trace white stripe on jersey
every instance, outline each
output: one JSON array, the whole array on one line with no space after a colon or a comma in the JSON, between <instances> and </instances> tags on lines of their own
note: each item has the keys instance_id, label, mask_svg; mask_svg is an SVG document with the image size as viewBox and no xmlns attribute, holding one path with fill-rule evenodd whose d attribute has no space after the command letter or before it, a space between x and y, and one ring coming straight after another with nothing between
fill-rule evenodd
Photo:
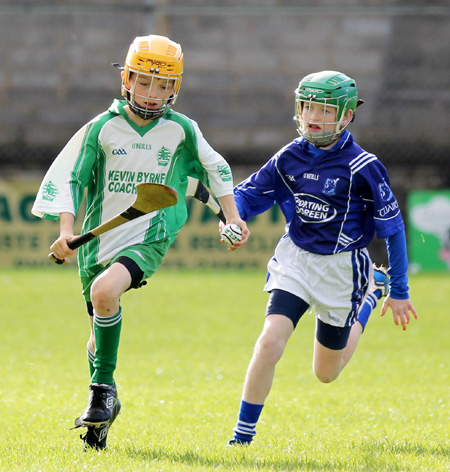
<instances>
[{"instance_id":1,"label":"white stripe on jersey","mask_svg":"<svg viewBox=\"0 0 450 472\"><path fill-rule=\"evenodd\" d=\"M377 158L375 155L367 153L368 152L364 152L358 156L349 163L352 173L356 173L372 161L377 160Z\"/></svg>"},{"instance_id":2,"label":"white stripe on jersey","mask_svg":"<svg viewBox=\"0 0 450 472\"><path fill-rule=\"evenodd\" d=\"M344 246L348 246L356 242L362 238L362 236L361 236L356 240L354 240L343 234L340 234L339 239L339 244L343 245Z\"/></svg>"}]
</instances>

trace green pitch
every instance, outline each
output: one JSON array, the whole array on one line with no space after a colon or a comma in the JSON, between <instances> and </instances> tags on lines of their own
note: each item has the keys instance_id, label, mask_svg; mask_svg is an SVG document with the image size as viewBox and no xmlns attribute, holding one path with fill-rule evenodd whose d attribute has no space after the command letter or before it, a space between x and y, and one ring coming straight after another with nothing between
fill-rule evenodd
<instances>
[{"instance_id":1,"label":"green pitch","mask_svg":"<svg viewBox=\"0 0 450 472\"><path fill-rule=\"evenodd\" d=\"M123 332L116 379L123 408L108 437L108 451L83 453L79 430L70 430L76 417L85 409L88 393L88 371L85 350L89 327L75 270L57 267L46 270L0 270L1 311L0 350L0 471L204 471L448 471L450 466L450 341L449 295L450 275L423 274L411 277L410 284L419 319L412 321L406 333L393 324L391 315L381 318L374 312L354 357L338 380L325 386L316 380L311 371L314 324L312 314L303 317L278 367L274 386L261 417L256 437L250 448L226 448L235 421L246 368L262 324L267 296L262 291L264 272L174 272L162 270L143 289L126 293L123 298Z\"/></svg>"}]
</instances>

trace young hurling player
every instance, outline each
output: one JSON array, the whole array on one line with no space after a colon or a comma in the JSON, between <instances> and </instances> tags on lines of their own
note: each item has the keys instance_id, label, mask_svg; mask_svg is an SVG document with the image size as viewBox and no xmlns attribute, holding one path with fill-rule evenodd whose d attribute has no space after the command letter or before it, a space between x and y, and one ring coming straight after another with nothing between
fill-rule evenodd
<instances>
[{"instance_id":1,"label":"young hurling player","mask_svg":"<svg viewBox=\"0 0 450 472\"><path fill-rule=\"evenodd\" d=\"M232 176L229 164L206 142L196 122L170 109L178 97L183 73L183 53L180 45L163 36L150 35L136 38L130 47L121 73L122 81L121 91L125 100L115 100L107 111L99 115L79 130L60 153L46 174L40 187L32 212L39 217L60 220L60 235L50 248L57 258L63 259L75 253L66 245L74 236L73 223L84 194L87 190L87 206L82 232L87 232L128 208L135 201L136 185L142 182L153 182L173 186L178 192L178 205L140 217L104 234L80 248L78 252L78 265L91 328L87 349L91 380L89 400L85 411L76 421L76 426L88 427L83 438L86 446L101 449L106 448L106 434L121 408L114 379L122 320L121 295L129 289L141 287L158 269L166 252L187 219L185 199L188 175L204 181L218 197L228 222L238 224L243 230L243 241L234 245L239 248L247 241L249 233L245 223L241 219L234 202Z\"/></svg>"},{"instance_id":2,"label":"young hurling player","mask_svg":"<svg viewBox=\"0 0 450 472\"><path fill-rule=\"evenodd\" d=\"M295 327L305 312L314 306L316 315L313 369L319 381L327 383L335 380L352 356L360 336L377 301L389 291L381 310L383 316L391 306L395 324L401 324L404 330L410 320L410 312L417 318L416 312L409 298L407 272L408 265L404 226L397 201L390 188L388 174L376 156L363 150L346 129L353 119L358 102L356 82L342 73L334 71L323 71L306 76L295 91L296 121L301 138L295 139L277 153L259 170L235 188L236 203L242 218L246 220L265 211L276 203L280 204L288 222L287 232L280 240L268 265L268 278L264 290L270 293L263 330L257 342L246 375L238 419L231 444L249 444L256 433L256 425L273 380L275 368ZM375 235L386 240L389 263L389 279L376 267L374 282L372 264L366 248Z\"/></svg>"}]
</instances>

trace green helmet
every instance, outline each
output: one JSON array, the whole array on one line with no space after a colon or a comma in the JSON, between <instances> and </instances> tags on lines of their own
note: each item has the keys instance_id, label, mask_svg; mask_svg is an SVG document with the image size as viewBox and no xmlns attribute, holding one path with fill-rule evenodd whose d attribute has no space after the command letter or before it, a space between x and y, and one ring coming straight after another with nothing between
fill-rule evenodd
<instances>
[{"instance_id":1,"label":"green helmet","mask_svg":"<svg viewBox=\"0 0 450 472\"><path fill-rule=\"evenodd\" d=\"M351 120L345 121L344 118L349 110L355 111L358 104L358 95L356 83L353 79L340 72L334 71L323 71L307 75L301 80L295 92L295 110L296 114L294 118L297 124L297 130L299 134L316 147L328 146L337 140L342 134ZM309 116L302 119L302 108L305 103L310 103L312 102L321 104L325 107L331 106L336 108L336 122L326 124L335 124L334 131L325 130L325 123L318 123L324 127L320 132L311 132L309 125Z\"/></svg>"}]
</instances>

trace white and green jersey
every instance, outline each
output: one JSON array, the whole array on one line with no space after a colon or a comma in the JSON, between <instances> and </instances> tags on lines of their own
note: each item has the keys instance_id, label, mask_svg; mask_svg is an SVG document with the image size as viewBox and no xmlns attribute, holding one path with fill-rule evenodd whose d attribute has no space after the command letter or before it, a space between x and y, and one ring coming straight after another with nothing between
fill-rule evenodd
<instances>
[{"instance_id":1,"label":"white and green jersey","mask_svg":"<svg viewBox=\"0 0 450 472\"><path fill-rule=\"evenodd\" d=\"M160 118L142 128L130 121L124 109L125 101L115 100L107 112L100 114L76 133L59 154L45 175L32 209L33 214L41 218L58 219L61 212L68 212L76 215L86 192L86 213L81 233L88 232L131 206L136 196L136 185L144 181L170 185L178 191L179 200L176 206L154 212L131 221L100 236L80 248L78 256L80 275L89 277L98 271L98 265L104 266L120 251L132 245L160 241L168 237L174 238L186 221L187 215L185 200L187 175L202 180L219 197L233 193L233 184L231 170L225 159L210 146L204 138L197 124L182 114L169 110Z\"/></svg>"}]
</instances>

